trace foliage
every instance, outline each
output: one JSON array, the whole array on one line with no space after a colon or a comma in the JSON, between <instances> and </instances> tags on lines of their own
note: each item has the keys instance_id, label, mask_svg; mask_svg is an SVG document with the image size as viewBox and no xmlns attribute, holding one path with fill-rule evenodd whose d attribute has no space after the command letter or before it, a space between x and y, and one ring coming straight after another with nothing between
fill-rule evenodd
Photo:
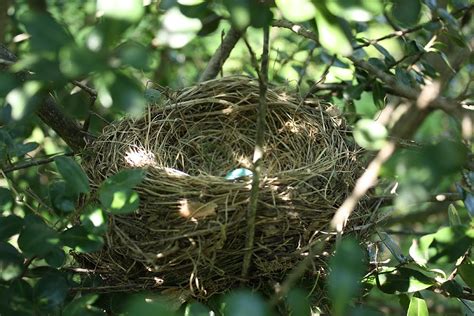
<instances>
[{"instance_id":1,"label":"foliage","mask_svg":"<svg viewBox=\"0 0 474 316\"><path fill-rule=\"evenodd\" d=\"M210 310L222 315L267 315L279 312L306 315L317 311L307 291L292 284L281 294L280 301L244 290L235 291L205 303L191 302L178 306L165 295L106 293L109 288L87 271L75 268L70 251L89 253L102 248L109 214L132 213L138 208L139 198L134 188L145 177L140 169L125 171L107 179L98 187L99 203L84 205L78 202L93 191L80 165L77 144L99 133L106 124L125 115L140 116L148 102L157 103L166 87L175 88L195 83L231 25L245 33L222 68L223 74L240 73L259 76L255 62L262 48L261 29L272 25L269 78L272 83L289 85L308 96L315 95L336 105L327 111L343 114L353 127L354 141L367 150L365 159L384 157L376 168L380 184L371 192L378 198L381 220L372 241L362 245L351 239L340 239L331 262L327 284L333 315L396 313L402 311L410 315L426 315L432 310L467 314L473 312L474 261L471 250L474 237L474 175L472 146L473 6L468 0L313 1L189 0L70 1L50 0L38 1L6 1L0 3L0 46L0 275L0 315L99 315L112 314L208 315ZM82 126L69 124L59 116L49 117L51 102ZM62 134L58 127L68 128L71 133ZM392 147L395 153L383 156Z\"/></svg>"}]
</instances>

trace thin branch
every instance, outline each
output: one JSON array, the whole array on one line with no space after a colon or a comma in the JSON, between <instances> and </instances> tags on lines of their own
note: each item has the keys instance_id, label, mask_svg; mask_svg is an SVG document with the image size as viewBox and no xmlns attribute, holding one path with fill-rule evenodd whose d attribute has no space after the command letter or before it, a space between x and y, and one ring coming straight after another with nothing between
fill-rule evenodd
<instances>
[{"instance_id":1,"label":"thin branch","mask_svg":"<svg viewBox=\"0 0 474 316\"><path fill-rule=\"evenodd\" d=\"M272 22L272 26L277 27L285 28L290 30L299 35L309 39L313 41L317 44L319 44L318 37L313 32L298 24L285 20L275 20Z\"/></svg>"},{"instance_id":2,"label":"thin branch","mask_svg":"<svg viewBox=\"0 0 474 316\"><path fill-rule=\"evenodd\" d=\"M206 68L200 77L199 82L210 80L216 77L219 73L224 63L229 56L232 50L242 35L242 32L233 27L231 28L223 40L221 44L217 49L214 54L211 58Z\"/></svg>"},{"instance_id":3,"label":"thin branch","mask_svg":"<svg viewBox=\"0 0 474 316\"><path fill-rule=\"evenodd\" d=\"M373 45L385 40L389 39L402 37L408 34L418 31L422 29L427 25L434 22L438 22L443 19L439 16L438 16L425 23L418 25L412 27L404 30L397 30L394 32L381 37L376 39L368 40L363 44L353 47L354 50L356 50ZM463 15L474 8L474 5L470 5L459 9L452 12L451 15L456 16L462 13Z\"/></svg>"},{"instance_id":4,"label":"thin branch","mask_svg":"<svg viewBox=\"0 0 474 316\"><path fill-rule=\"evenodd\" d=\"M242 270L242 277L245 278L247 276L251 261L253 251L255 232L255 221L258 204L259 189L260 183L261 171L263 160L263 155L264 139L266 124L267 101L266 99L268 84L269 45L269 26L265 26L263 29L264 34L263 43L263 49L260 72L259 73L259 91L260 89L256 134L255 147L253 159L253 173L249 204L247 214L247 227L246 250L243 261Z\"/></svg>"},{"instance_id":5,"label":"thin branch","mask_svg":"<svg viewBox=\"0 0 474 316\"><path fill-rule=\"evenodd\" d=\"M47 164L53 162L56 157L63 156L72 156L75 154L71 153L67 153L65 154L55 155L52 157L41 159L37 159L22 163L17 164L13 166L9 167L3 169L3 172L8 173L19 170L29 168L35 166L39 166L45 164Z\"/></svg>"}]
</instances>

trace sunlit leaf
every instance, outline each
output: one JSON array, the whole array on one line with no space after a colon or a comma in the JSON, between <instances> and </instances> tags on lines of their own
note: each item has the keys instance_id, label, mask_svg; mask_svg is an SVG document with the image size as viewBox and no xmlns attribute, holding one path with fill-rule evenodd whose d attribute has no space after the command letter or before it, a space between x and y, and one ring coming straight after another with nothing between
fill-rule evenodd
<instances>
[{"instance_id":1,"label":"sunlit leaf","mask_svg":"<svg viewBox=\"0 0 474 316\"><path fill-rule=\"evenodd\" d=\"M301 22L306 21L313 18L316 12L316 8L312 1L308 0L294 0L290 1L284 0L276 0L275 2L277 6L281 11L284 18L290 21L295 22Z\"/></svg>"},{"instance_id":2,"label":"sunlit leaf","mask_svg":"<svg viewBox=\"0 0 474 316\"><path fill-rule=\"evenodd\" d=\"M446 227L439 230L435 233L433 242L429 247L435 250L429 258L429 262L434 263L445 263L454 262L468 250L472 245L474 241L474 228L467 228L466 226L459 226Z\"/></svg>"},{"instance_id":3,"label":"sunlit leaf","mask_svg":"<svg viewBox=\"0 0 474 316\"><path fill-rule=\"evenodd\" d=\"M144 13L143 0L97 0L97 12L109 18L131 22L136 22L140 20Z\"/></svg>"},{"instance_id":4,"label":"sunlit leaf","mask_svg":"<svg viewBox=\"0 0 474 316\"><path fill-rule=\"evenodd\" d=\"M14 89L9 92L6 97L7 102L11 104L12 108L11 116L13 120L19 121L23 119L32 114L34 110L38 104L39 100L37 94L40 90L42 86L40 82L34 81L28 81L22 86Z\"/></svg>"},{"instance_id":5,"label":"sunlit leaf","mask_svg":"<svg viewBox=\"0 0 474 316\"><path fill-rule=\"evenodd\" d=\"M427 305L424 299L413 296L410 301L409 307L407 312L407 316L428 316L429 314L428 310Z\"/></svg>"},{"instance_id":6,"label":"sunlit leaf","mask_svg":"<svg viewBox=\"0 0 474 316\"><path fill-rule=\"evenodd\" d=\"M80 218L82 224L87 231L96 234L106 233L107 229L107 217L105 213L99 205L92 204L86 207L82 212Z\"/></svg>"},{"instance_id":7,"label":"sunlit leaf","mask_svg":"<svg viewBox=\"0 0 474 316\"><path fill-rule=\"evenodd\" d=\"M458 212L456 208L453 204L450 204L448 207L448 214L449 222L451 226L461 225L462 223Z\"/></svg>"},{"instance_id":8,"label":"sunlit leaf","mask_svg":"<svg viewBox=\"0 0 474 316\"><path fill-rule=\"evenodd\" d=\"M139 195L134 190L130 189L121 189L117 187L113 186L102 186L99 192L99 197L102 204L106 210L114 214L124 214L131 213L138 209L139 205Z\"/></svg>"},{"instance_id":9,"label":"sunlit leaf","mask_svg":"<svg viewBox=\"0 0 474 316\"><path fill-rule=\"evenodd\" d=\"M178 8L173 8L165 12L162 18L162 26L158 32L156 38L157 44L166 45L172 48L180 48L186 45L195 37L202 27L202 24L200 20L196 18L189 18L182 14Z\"/></svg>"},{"instance_id":10,"label":"sunlit leaf","mask_svg":"<svg viewBox=\"0 0 474 316\"><path fill-rule=\"evenodd\" d=\"M377 150L381 149L386 142L388 136L388 132L386 128L380 123L376 121L368 119L360 119L356 124L354 131L354 138L360 146L370 150Z\"/></svg>"},{"instance_id":11,"label":"sunlit leaf","mask_svg":"<svg viewBox=\"0 0 474 316\"><path fill-rule=\"evenodd\" d=\"M333 14L346 19L353 21L364 22L368 21L374 17L374 15L377 15L383 12L383 5L381 1L350 0L330 0L326 1L329 11Z\"/></svg>"},{"instance_id":12,"label":"sunlit leaf","mask_svg":"<svg viewBox=\"0 0 474 316\"><path fill-rule=\"evenodd\" d=\"M59 156L54 159L58 170L68 185L70 189L77 193L88 193L90 189L89 184L88 178L87 176L81 167L76 161L69 157Z\"/></svg>"},{"instance_id":13,"label":"sunlit leaf","mask_svg":"<svg viewBox=\"0 0 474 316\"><path fill-rule=\"evenodd\" d=\"M379 273L377 277L378 277L380 286L379 287L383 292L391 294L407 293L411 293L419 291L430 287L437 283L435 280L416 270L402 267L401 267L390 272Z\"/></svg>"},{"instance_id":14,"label":"sunlit leaf","mask_svg":"<svg viewBox=\"0 0 474 316\"><path fill-rule=\"evenodd\" d=\"M316 3L317 7L315 14L316 22L319 36L319 40L322 46L327 49L330 53L335 54L340 54L344 56L350 55L352 52L352 47L350 42L342 26L340 18L337 17L331 14L324 5L322 2Z\"/></svg>"}]
</instances>

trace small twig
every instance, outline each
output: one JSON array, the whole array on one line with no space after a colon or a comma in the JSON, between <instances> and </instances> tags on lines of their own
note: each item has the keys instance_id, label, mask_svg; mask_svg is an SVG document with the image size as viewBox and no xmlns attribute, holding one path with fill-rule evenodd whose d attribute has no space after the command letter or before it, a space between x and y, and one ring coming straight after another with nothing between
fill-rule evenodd
<instances>
[{"instance_id":1,"label":"small twig","mask_svg":"<svg viewBox=\"0 0 474 316\"><path fill-rule=\"evenodd\" d=\"M63 156L72 156L75 154L73 153L65 153L67 154L63 154L55 155L52 157L41 159L37 159L33 160L23 163L15 165L11 167L5 168L4 167L3 172L8 173L18 170L40 165L47 164L53 162L56 157Z\"/></svg>"},{"instance_id":2,"label":"small twig","mask_svg":"<svg viewBox=\"0 0 474 316\"><path fill-rule=\"evenodd\" d=\"M221 44L217 49L214 54L211 58L206 68L200 77L199 82L210 80L216 77L219 73L224 63L229 56L232 50L235 46L237 42L241 38L242 32L231 26L231 28L223 40Z\"/></svg>"},{"instance_id":3,"label":"small twig","mask_svg":"<svg viewBox=\"0 0 474 316\"><path fill-rule=\"evenodd\" d=\"M309 39L313 41L317 44L319 44L318 37L311 31L298 24L285 20L275 20L272 22L272 26L277 27L285 28L290 30L299 35Z\"/></svg>"},{"instance_id":4,"label":"small twig","mask_svg":"<svg viewBox=\"0 0 474 316\"><path fill-rule=\"evenodd\" d=\"M243 39L245 44L249 52L249 53L251 60L252 65L256 71L258 76L259 72L260 74L260 69L256 55L253 50L245 35L244 34Z\"/></svg>"},{"instance_id":5,"label":"small twig","mask_svg":"<svg viewBox=\"0 0 474 316\"><path fill-rule=\"evenodd\" d=\"M412 231L394 230L386 230L385 232L390 235L407 235L418 236L422 236L435 233L435 231L419 232Z\"/></svg>"},{"instance_id":6,"label":"small twig","mask_svg":"<svg viewBox=\"0 0 474 316\"><path fill-rule=\"evenodd\" d=\"M441 17L438 16L425 23L403 30L397 30L394 32L381 37L376 39L368 40L363 44L358 45L352 48L356 50L373 45L385 40L389 39L402 37L408 34L418 31L422 29L427 25L431 23L441 21ZM466 7L458 9L450 14L455 16L463 12L471 11L474 7L474 4ZM391 19L386 19L389 20Z\"/></svg>"},{"instance_id":7,"label":"small twig","mask_svg":"<svg viewBox=\"0 0 474 316\"><path fill-rule=\"evenodd\" d=\"M253 173L249 204L247 214L247 227L246 250L243 260L242 271L242 277L245 278L247 276L251 261L253 251L255 232L255 221L258 204L258 199L263 155L264 139L266 124L267 101L266 99L268 84L269 45L269 26L265 26L263 29L264 36L263 41L263 50L261 62L261 68L259 73L259 85L260 91L257 121L255 147L253 159Z\"/></svg>"},{"instance_id":8,"label":"small twig","mask_svg":"<svg viewBox=\"0 0 474 316\"><path fill-rule=\"evenodd\" d=\"M333 55L330 60L329 64L327 64L325 69L322 74L320 78L310 89L306 94L303 100L305 100L311 95L315 93L319 89L319 85L324 83L328 74L336 59L336 55Z\"/></svg>"},{"instance_id":9,"label":"small twig","mask_svg":"<svg viewBox=\"0 0 474 316\"><path fill-rule=\"evenodd\" d=\"M71 83L76 86L80 88L86 92L92 97L98 98L97 97L97 91L96 91L88 86L76 80L72 80Z\"/></svg>"}]
</instances>

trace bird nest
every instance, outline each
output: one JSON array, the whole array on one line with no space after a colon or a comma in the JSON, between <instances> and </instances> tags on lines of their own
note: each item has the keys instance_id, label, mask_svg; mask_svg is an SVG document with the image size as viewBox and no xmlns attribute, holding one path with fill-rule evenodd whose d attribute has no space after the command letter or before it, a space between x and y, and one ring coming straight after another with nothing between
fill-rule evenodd
<instances>
[{"instance_id":1,"label":"bird nest","mask_svg":"<svg viewBox=\"0 0 474 316\"><path fill-rule=\"evenodd\" d=\"M140 197L140 209L129 215L110 215L105 247L99 252L80 255L81 261L89 267L94 267L109 284L122 285L128 289L150 289L185 288L196 297L205 297L242 284L249 286L281 281L285 274L307 255L311 247L333 236L329 232L329 224L335 212L351 191L362 168L358 158L359 149L354 145L343 119L328 113L329 104L316 99L303 99L286 87L269 87L267 94L267 111L263 153L263 162L255 223L255 239L250 270L246 277L242 278L242 266L248 229L246 215L248 209L252 174L252 159L255 147L257 112L259 101L259 85L257 80L241 76L234 76L209 81L174 92L163 91L160 103L149 106L142 118L125 118L106 127L103 132L87 149L93 156L84 158L84 166L95 188L106 178L125 168L145 168L146 175L143 181L136 189ZM371 220L371 211L361 203L351 216L347 229L364 233L364 229ZM312 272L319 273L325 266L321 263L314 263Z\"/></svg>"}]
</instances>

